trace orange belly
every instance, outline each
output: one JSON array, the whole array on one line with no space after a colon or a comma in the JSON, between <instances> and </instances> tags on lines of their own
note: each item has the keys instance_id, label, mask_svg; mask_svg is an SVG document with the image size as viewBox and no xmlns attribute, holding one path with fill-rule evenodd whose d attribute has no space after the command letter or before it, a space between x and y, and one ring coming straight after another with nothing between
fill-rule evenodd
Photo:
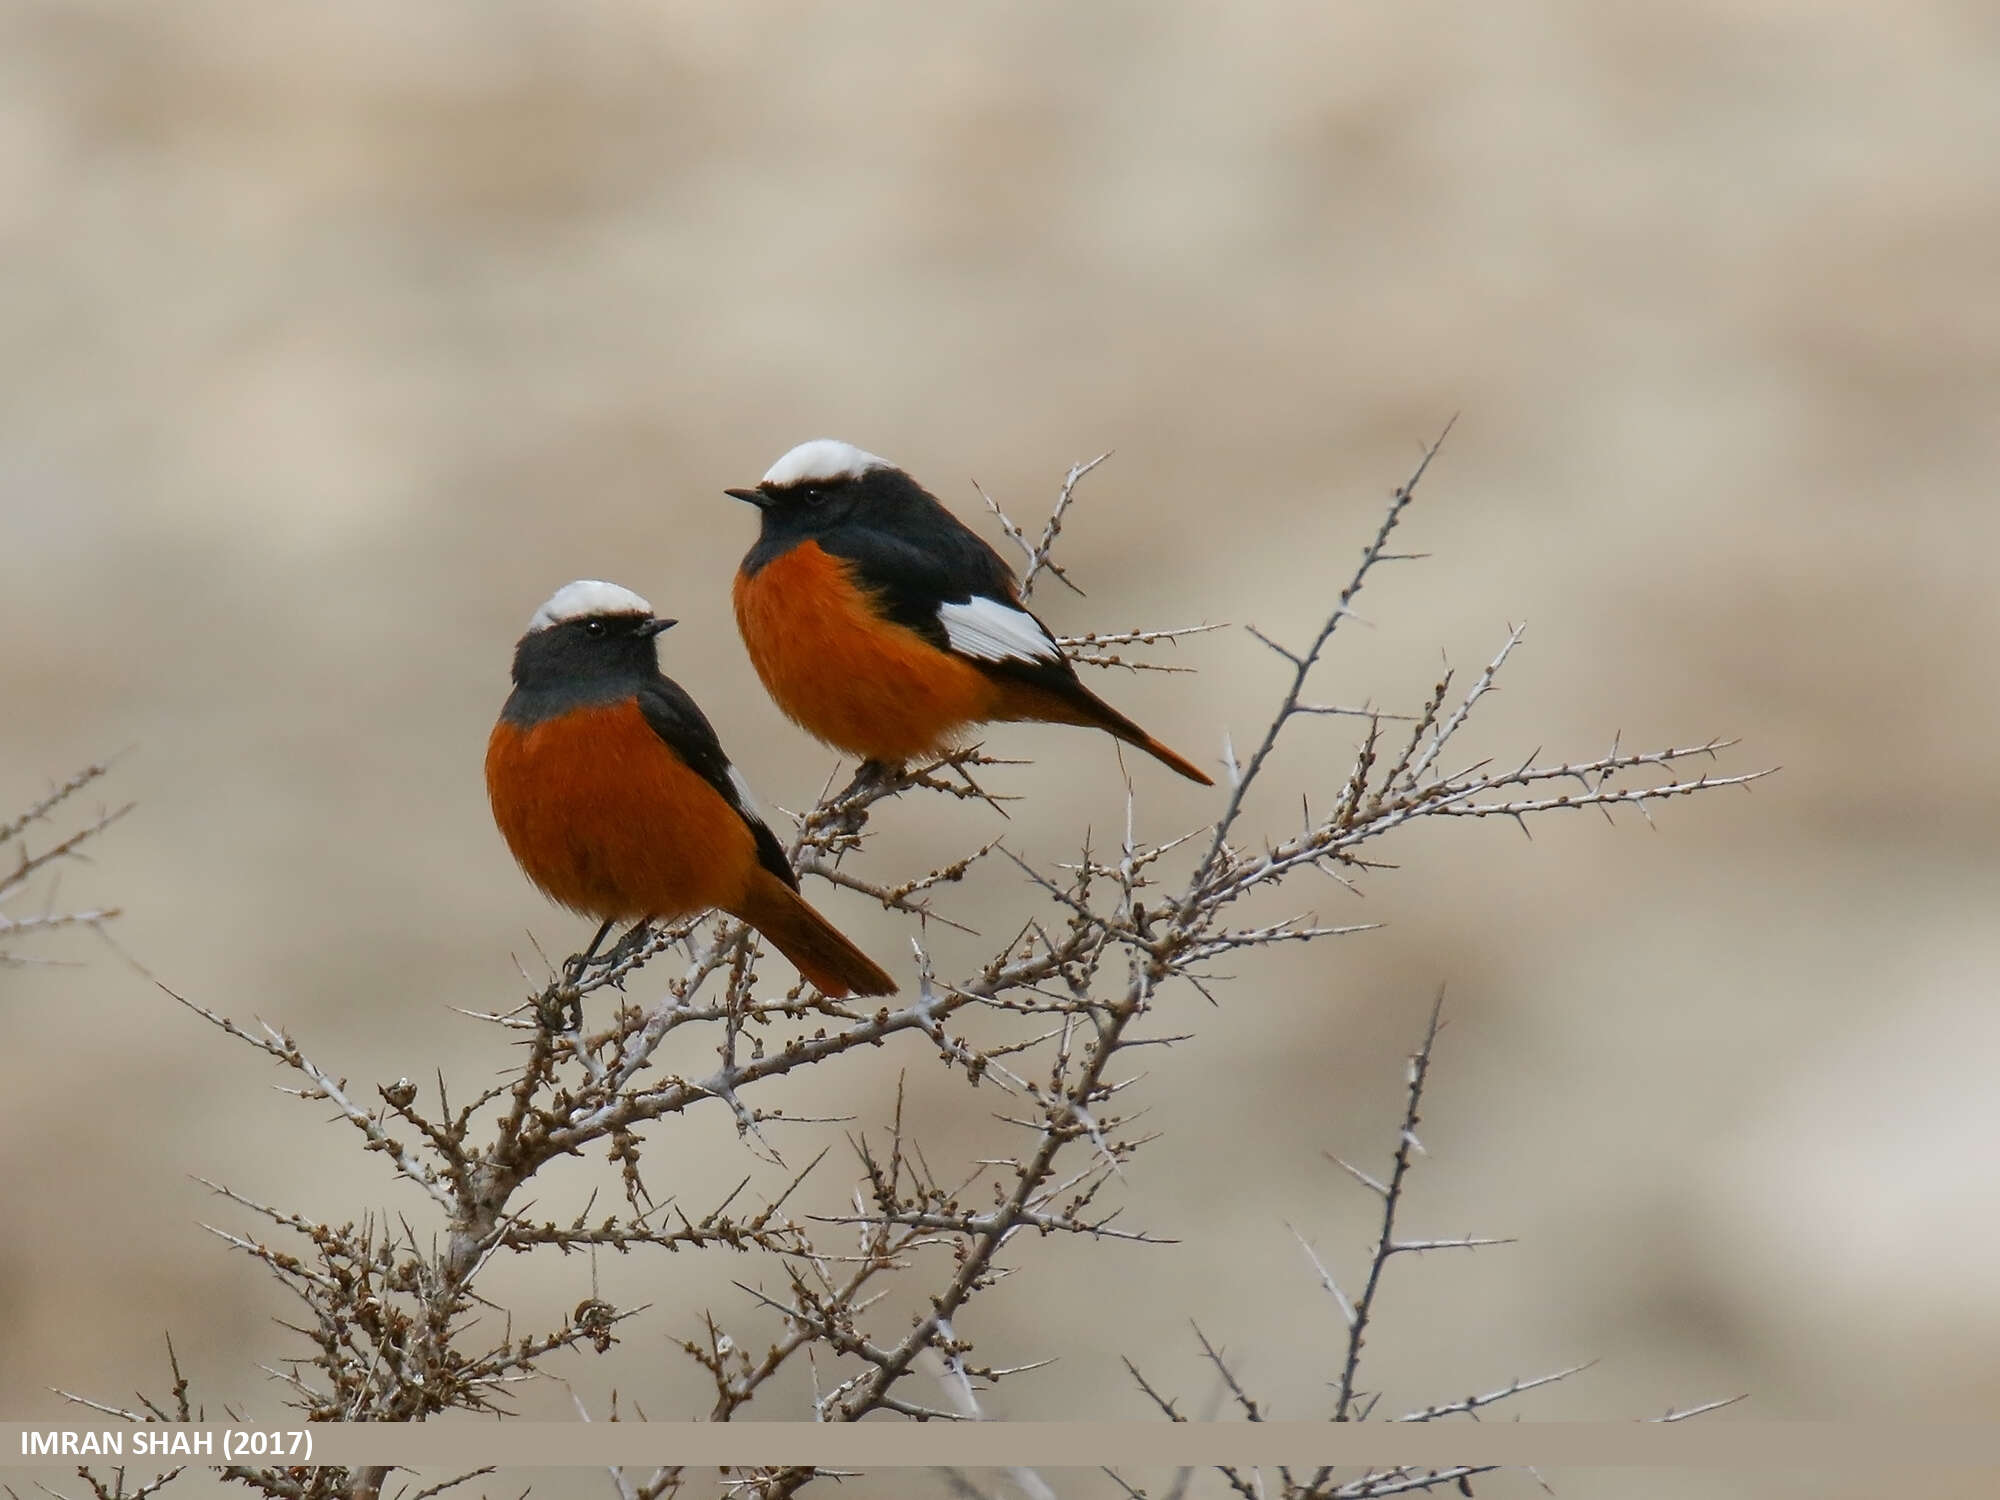
<instances>
[{"instance_id":1,"label":"orange belly","mask_svg":"<svg viewBox=\"0 0 2000 1500\"><path fill-rule=\"evenodd\" d=\"M740 908L758 865L754 840L745 822L717 791L686 765L647 724L635 700L583 708L524 729L503 719L491 732L485 773L495 822L526 875L551 898L573 910L603 919L674 918L711 907Z\"/></svg>"},{"instance_id":2,"label":"orange belly","mask_svg":"<svg viewBox=\"0 0 2000 1500\"><path fill-rule=\"evenodd\" d=\"M976 667L932 645L911 629L881 619L846 563L807 540L749 577L737 574L733 594L740 631L758 674L779 708L814 736L848 753L883 760L905 760L945 749L964 729L997 716L1000 688Z\"/></svg>"}]
</instances>

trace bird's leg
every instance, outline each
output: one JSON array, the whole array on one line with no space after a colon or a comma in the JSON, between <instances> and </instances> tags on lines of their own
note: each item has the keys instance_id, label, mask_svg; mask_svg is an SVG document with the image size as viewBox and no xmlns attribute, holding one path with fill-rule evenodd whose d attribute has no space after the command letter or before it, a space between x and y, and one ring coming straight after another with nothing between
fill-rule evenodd
<instances>
[{"instance_id":1,"label":"bird's leg","mask_svg":"<svg viewBox=\"0 0 2000 1500\"><path fill-rule=\"evenodd\" d=\"M615 923L611 920L605 920L584 952L573 956L565 963L564 970L565 984L573 988L593 964L597 950Z\"/></svg>"},{"instance_id":2,"label":"bird's leg","mask_svg":"<svg viewBox=\"0 0 2000 1500\"><path fill-rule=\"evenodd\" d=\"M564 963L560 982L549 986L538 1006L538 1019L545 1030L552 1032L582 1032L582 1001L579 987L585 974L593 964L606 961L595 958L597 949L615 923L607 920L600 926L588 947L580 954L573 955Z\"/></svg>"},{"instance_id":3,"label":"bird's leg","mask_svg":"<svg viewBox=\"0 0 2000 1500\"><path fill-rule=\"evenodd\" d=\"M608 920L603 923L585 951L565 961L561 983L551 989L542 1019L545 1028L554 1031L582 1031L581 984L590 970L615 966L634 955L650 936L652 918L644 918L622 935L609 951L599 955L597 950L616 922Z\"/></svg>"}]
</instances>

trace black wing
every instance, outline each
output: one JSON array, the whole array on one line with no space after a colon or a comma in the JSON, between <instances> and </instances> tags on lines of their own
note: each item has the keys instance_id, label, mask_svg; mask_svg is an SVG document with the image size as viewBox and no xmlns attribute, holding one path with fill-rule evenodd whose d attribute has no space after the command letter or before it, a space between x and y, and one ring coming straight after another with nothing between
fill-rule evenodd
<instances>
[{"instance_id":1,"label":"black wing","mask_svg":"<svg viewBox=\"0 0 2000 1500\"><path fill-rule=\"evenodd\" d=\"M948 644L937 614L940 605L985 597L1019 608L1015 575L998 553L926 494L923 506L908 506L895 519L895 528L852 521L832 528L819 539L823 549L853 565L861 581L875 591L890 619L917 631L943 648Z\"/></svg>"},{"instance_id":2,"label":"black wing","mask_svg":"<svg viewBox=\"0 0 2000 1500\"><path fill-rule=\"evenodd\" d=\"M924 491L898 505L893 526L849 522L830 529L818 539L823 549L853 565L860 582L874 591L888 617L918 633L939 649L951 651L992 675L1033 684L1066 699L1089 696L1045 625L1021 604L1014 573L999 553ZM1047 639L1047 656L977 655L956 648L939 613L944 606L970 603L977 599L990 600L1033 621Z\"/></svg>"},{"instance_id":3,"label":"black wing","mask_svg":"<svg viewBox=\"0 0 2000 1500\"><path fill-rule=\"evenodd\" d=\"M647 723L678 756L717 791L744 821L753 835L760 864L796 891L799 882L778 839L749 800L747 788L736 774L707 718L677 682L658 674L638 692L638 704Z\"/></svg>"}]
</instances>

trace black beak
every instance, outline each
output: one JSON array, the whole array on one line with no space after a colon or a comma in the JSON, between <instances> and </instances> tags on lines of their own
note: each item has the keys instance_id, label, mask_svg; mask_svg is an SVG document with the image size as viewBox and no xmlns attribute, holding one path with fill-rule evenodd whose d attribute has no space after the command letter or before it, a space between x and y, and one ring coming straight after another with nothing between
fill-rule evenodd
<instances>
[{"instance_id":1,"label":"black beak","mask_svg":"<svg viewBox=\"0 0 2000 1500\"><path fill-rule=\"evenodd\" d=\"M639 627L637 633L643 638L656 636L671 628L679 622L674 619L655 617L647 621Z\"/></svg>"},{"instance_id":2,"label":"black beak","mask_svg":"<svg viewBox=\"0 0 2000 1500\"><path fill-rule=\"evenodd\" d=\"M770 497L760 488L751 487L725 489L724 494L762 508L768 505Z\"/></svg>"}]
</instances>

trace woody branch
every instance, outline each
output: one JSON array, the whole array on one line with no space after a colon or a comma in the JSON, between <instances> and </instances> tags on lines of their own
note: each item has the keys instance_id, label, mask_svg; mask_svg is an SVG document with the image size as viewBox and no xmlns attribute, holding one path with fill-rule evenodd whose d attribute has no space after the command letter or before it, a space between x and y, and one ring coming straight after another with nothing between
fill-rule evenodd
<instances>
[{"instance_id":1,"label":"woody branch","mask_svg":"<svg viewBox=\"0 0 2000 1500\"><path fill-rule=\"evenodd\" d=\"M588 1296L559 1328L480 1343L478 1277L498 1253L728 1249L763 1257L779 1285L745 1284L747 1316L774 1324L772 1337L734 1337L711 1316L680 1341L713 1381L712 1420L730 1420L804 1351L814 1362L816 1417L851 1422L878 1411L957 1421L969 1415L962 1395L1037 1367L977 1358L971 1310L995 1281L1024 1268L1021 1248L1049 1232L1144 1244L1164 1240L1104 1206L1145 1137L1123 1100L1140 1079L1124 1065L1134 1048L1189 1040L1148 1024L1192 990L1216 999L1221 958L1360 931L1301 910L1279 919L1243 915L1241 904L1316 870L1352 885L1376 864L1370 845L1425 817L1535 817L1588 806L1611 812L1756 780L1702 769L1728 742L1554 761L1476 759L1447 770L1447 757L1522 637L1517 630L1461 696L1448 672L1410 715L1315 702L1311 682L1374 570L1414 555L1390 548L1436 449L1400 487L1312 641L1293 647L1252 632L1291 668L1279 702L1246 761L1225 748L1227 801L1215 821L1166 840L1140 838L1132 802L1117 847L1055 862L992 839L918 876L881 879L857 871L873 821L909 799L1003 800L985 784L1005 766L976 747L901 767L866 766L797 817L790 851L797 868L923 920L954 921L939 904L977 861L1005 858L1031 882L1043 909L972 974L941 977L919 940L914 998L870 1006L766 981L758 936L733 918L689 920L662 927L591 969L563 968L523 1004L480 1014L522 1049L511 1075L454 1103L441 1076L430 1103L410 1080L353 1089L281 1028L244 1025L190 999L180 1003L293 1073L299 1097L321 1102L426 1197L447 1230L439 1249L398 1218L331 1227L217 1188L300 1253L233 1230L216 1231L275 1275L304 1304L307 1350L280 1374L289 1401L315 1420L412 1420L453 1409L505 1411L507 1391L560 1350L609 1348L635 1312ZM941 1178L894 1108L885 1141L857 1135L851 1213L791 1207L826 1170L831 1147L789 1165L764 1128L782 1119L787 1079L907 1039L965 1081L1004 1096L1003 1128L1019 1134ZM649 1189L645 1154L678 1117L726 1109L751 1156L784 1170L779 1184L738 1207L760 1168L699 1219ZM1360 744L1322 805L1281 837L1248 831L1250 795L1301 718L1356 717ZM618 1165L623 1206L563 1222L531 1217L524 1192L592 1148ZM319 1470L306 1480L264 1470L244 1482L286 1500L379 1490L381 1475ZM1038 542L1001 515L1035 574L1058 571L1047 555L1091 464L1072 470ZM1081 660L1179 640L1194 627L1080 637ZM685 1077L660 1066L668 1039L691 1032L711 1041L715 1065ZM816 1476L809 1468L738 1473L729 1485L760 1497L790 1496ZM921 1315L885 1333L877 1327L885 1287L920 1288ZM688 1476L664 1469L647 1479L613 1476L625 1500L679 1494ZM946 1370L957 1393L940 1404L911 1383L927 1370ZM584 997L613 1007L593 1031L565 1022ZM670 963L676 971L641 1001L627 994Z\"/></svg>"}]
</instances>

